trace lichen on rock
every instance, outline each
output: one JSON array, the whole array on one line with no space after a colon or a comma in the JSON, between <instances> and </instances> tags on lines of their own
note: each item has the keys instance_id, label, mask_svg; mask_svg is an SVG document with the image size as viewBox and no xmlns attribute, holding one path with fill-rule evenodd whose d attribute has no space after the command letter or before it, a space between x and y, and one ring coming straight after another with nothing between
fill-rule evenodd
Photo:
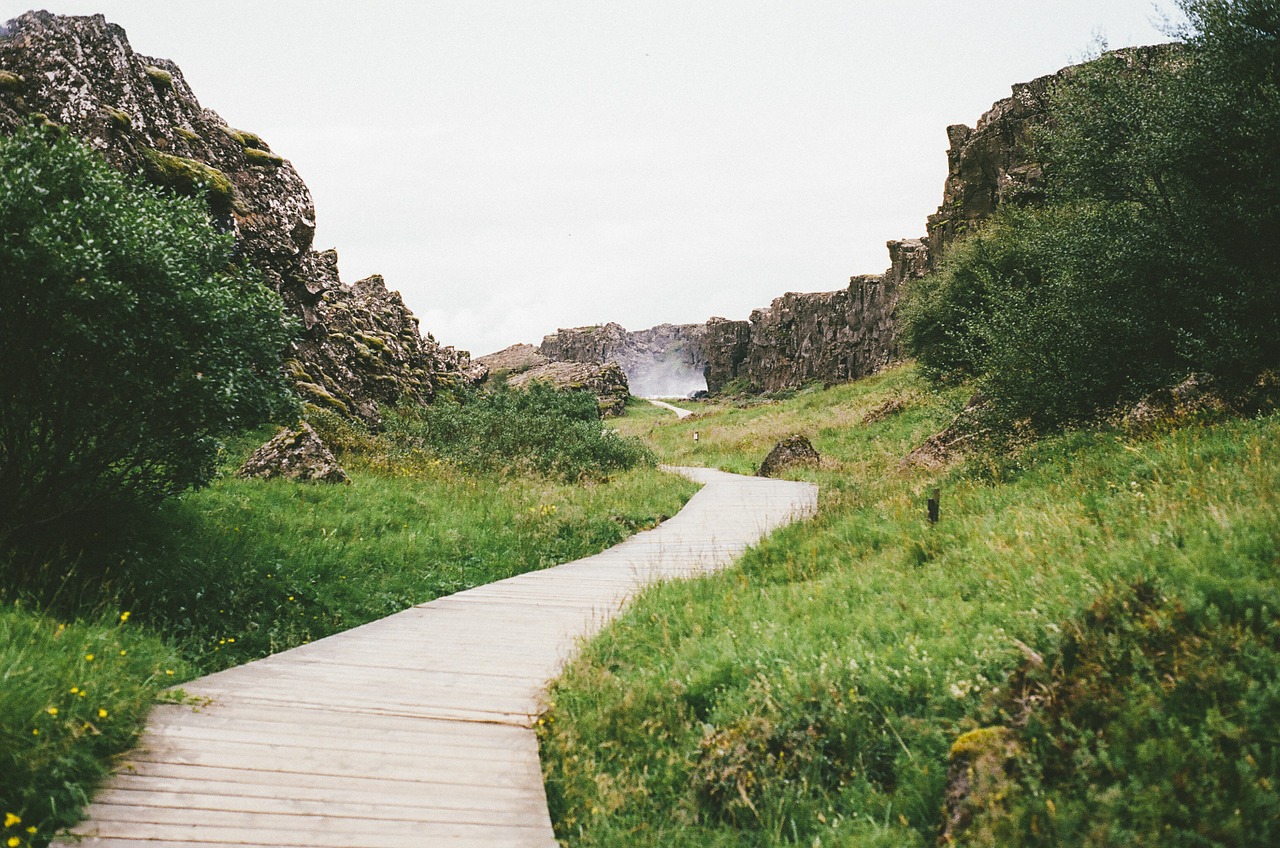
<instances>
[{"instance_id":1,"label":"lichen on rock","mask_svg":"<svg viewBox=\"0 0 1280 848\"><path fill-rule=\"evenodd\" d=\"M237 476L244 478L273 478L278 477L301 482L350 483L350 479L326 445L308 423L302 422L297 427L286 428L255 451L237 471Z\"/></svg>"}]
</instances>

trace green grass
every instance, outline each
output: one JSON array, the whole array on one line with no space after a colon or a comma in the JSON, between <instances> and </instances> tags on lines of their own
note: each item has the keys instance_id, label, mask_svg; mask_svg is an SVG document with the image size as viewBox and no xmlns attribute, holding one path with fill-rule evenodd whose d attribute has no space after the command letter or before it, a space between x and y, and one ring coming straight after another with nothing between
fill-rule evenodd
<instances>
[{"instance_id":1,"label":"green grass","mask_svg":"<svg viewBox=\"0 0 1280 848\"><path fill-rule=\"evenodd\" d=\"M1191 424L1137 441L1112 432L1076 432L1039 442L1010 457L979 457L942 472L901 469L898 460L949 419L963 397L936 398L905 368L866 381L827 390L809 389L782 403L723 409L693 419L635 415L620 426L649 437L664 461L703 463L749 473L778 438L804 432L824 457L823 467L798 473L823 487L819 517L781 531L720 576L654 588L589 646L555 686L541 732L547 787L558 834L574 845L931 845L943 831L948 768L970 754L957 740L980 727L1008 728L987 737L1014 740L986 788L965 800L972 823L958 845L1268 845L1280 834L1280 750L1273 719L1280 711L1280 418ZM942 520L934 527L925 520L925 498L935 485L942 489ZM861 421L891 398L906 406L876 424Z\"/></svg>"},{"instance_id":2,"label":"green grass","mask_svg":"<svg viewBox=\"0 0 1280 848\"><path fill-rule=\"evenodd\" d=\"M456 591L595 553L675 513L697 487L649 466L571 482L526 475L470 474L437 460L389 461L385 455L350 453L343 460L354 484L340 486L222 478L209 487L143 513L114 515L97 524L85 524L59 549L46 549L44 558L8 556L0 603L0 813L21 818L3 837L42 845L55 830L76 820L80 806L109 766L111 756L130 746L156 693L163 687L329 635ZM228 470L269 433L259 433L240 441L226 465ZM105 709L110 719L96 720L96 709Z\"/></svg>"}]
</instances>

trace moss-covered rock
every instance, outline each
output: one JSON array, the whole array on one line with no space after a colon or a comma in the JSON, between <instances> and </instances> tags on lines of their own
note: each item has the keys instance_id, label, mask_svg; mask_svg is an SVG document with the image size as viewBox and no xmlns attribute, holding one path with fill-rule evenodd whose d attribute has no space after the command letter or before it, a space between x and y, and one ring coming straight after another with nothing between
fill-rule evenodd
<instances>
[{"instance_id":1,"label":"moss-covered rock","mask_svg":"<svg viewBox=\"0 0 1280 848\"><path fill-rule=\"evenodd\" d=\"M234 209L236 198L235 188L226 174L216 168L193 159L174 155L150 148L144 148L143 153L148 165L147 175L152 182L168 187L184 195L205 197L215 211L224 214Z\"/></svg>"}]
</instances>

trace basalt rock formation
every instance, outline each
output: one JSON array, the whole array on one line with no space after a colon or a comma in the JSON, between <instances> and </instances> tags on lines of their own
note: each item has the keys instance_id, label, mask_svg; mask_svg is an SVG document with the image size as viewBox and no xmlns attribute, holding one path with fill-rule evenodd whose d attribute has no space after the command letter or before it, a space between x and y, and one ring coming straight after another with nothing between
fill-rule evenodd
<instances>
[{"instance_id":1,"label":"basalt rock formation","mask_svg":"<svg viewBox=\"0 0 1280 848\"><path fill-rule=\"evenodd\" d=\"M254 452L237 471L237 476L245 478L271 478L280 477L300 482L351 483L350 479L316 432L305 421L297 427L285 429Z\"/></svg>"},{"instance_id":2,"label":"basalt rock formation","mask_svg":"<svg viewBox=\"0 0 1280 848\"><path fill-rule=\"evenodd\" d=\"M680 360L703 371L707 389L716 393L728 387L758 392L794 388L810 382L838 383L873 374L902 357L897 328L897 307L906 283L935 269L955 240L985 220L1004 202L1036 202L1040 196L1041 169L1030 153L1033 128L1044 120L1050 91L1074 72L1070 68L1013 87L1011 96L995 103L972 128L960 124L949 127L948 172L940 208L928 218L925 238L889 241L890 267L884 274L852 277L847 288L829 292L783 294L765 308L754 310L746 321L712 317L705 325L676 326L681 341ZM617 361L633 376L653 361L664 362L673 358L664 348L638 342L659 330L629 332L616 324L559 331L545 339L540 351L551 358L581 361ZM1145 62L1164 47L1120 51L1134 62Z\"/></svg>"},{"instance_id":3,"label":"basalt rock formation","mask_svg":"<svg viewBox=\"0 0 1280 848\"><path fill-rule=\"evenodd\" d=\"M175 63L134 53L122 28L107 23L102 16L66 17L31 11L0 27L0 133L33 121L59 126L98 150L115 167L181 193L206 198L216 225L236 235L238 258L261 272L282 296L287 310L299 318L305 331L286 363L304 400L376 424L379 403L431 400L441 383L467 379L468 356L420 334L417 319L377 275L349 286L339 279L336 252L314 250L315 211L309 191L291 164L257 135L231 127L215 113L201 106Z\"/></svg>"},{"instance_id":4,"label":"basalt rock formation","mask_svg":"<svg viewBox=\"0 0 1280 848\"><path fill-rule=\"evenodd\" d=\"M705 388L704 371L706 364L703 343L706 327L700 324L673 325L664 324L642 331L629 331L613 322L601 326L563 329L544 338L537 352L552 360L570 362L614 362L624 369L633 394L650 397L682 397Z\"/></svg>"}]
</instances>

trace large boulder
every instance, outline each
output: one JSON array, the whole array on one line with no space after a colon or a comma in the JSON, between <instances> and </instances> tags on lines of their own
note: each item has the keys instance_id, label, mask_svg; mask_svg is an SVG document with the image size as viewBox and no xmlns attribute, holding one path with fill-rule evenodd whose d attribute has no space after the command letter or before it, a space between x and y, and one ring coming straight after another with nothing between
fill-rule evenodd
<instances>
[{"instance_id":1,"label":"large boulder","mask_svg":"<svg viewBox=\"0 0 1280 848\"><path fill-rule=\"evenodd\" d=\"M123 30L100 16L70 17L30 11L0 27L0 134L35 120L63 128L96 149L115 167L177 192L206 198L217 225L236 235L238 255L264 275L305 329L302 338L288 356L287 368L305 401L376 425L379 403L430 400L442 382L468 379L468 356L420 335L417 319L377 276L350 286L339 279L336 252L314 250L315 210L309 190L291 164L257 134L229 126L216 112L203 108L173 61L135 54Z\"/></svg>"},{"instance_id":2,"label":"large boulder","mask_svg":"<svg viewBox=\"0 0 1280 848\"><path fill-rule=\"evenodd\" d=\"M795 467L814 467L820 463L820 455L805 436L797 434L788 437L775 445L766 457L756 475L762 477L776 477L787 469Z\"/></svg>"},{"instance_id":3,"label":"large boulder","mask_svg":"<svg viewBox=\"0 0 1280 848\"><path fill-rule=\"evenodd\" d=\"M286 428L252 454L236 473L243 478L271 478L280 477L297 481L310 481L332 483L351 483L349 478L332 453L309 424L303 422L296 428Z\"/></svg>"}]
</instances>

